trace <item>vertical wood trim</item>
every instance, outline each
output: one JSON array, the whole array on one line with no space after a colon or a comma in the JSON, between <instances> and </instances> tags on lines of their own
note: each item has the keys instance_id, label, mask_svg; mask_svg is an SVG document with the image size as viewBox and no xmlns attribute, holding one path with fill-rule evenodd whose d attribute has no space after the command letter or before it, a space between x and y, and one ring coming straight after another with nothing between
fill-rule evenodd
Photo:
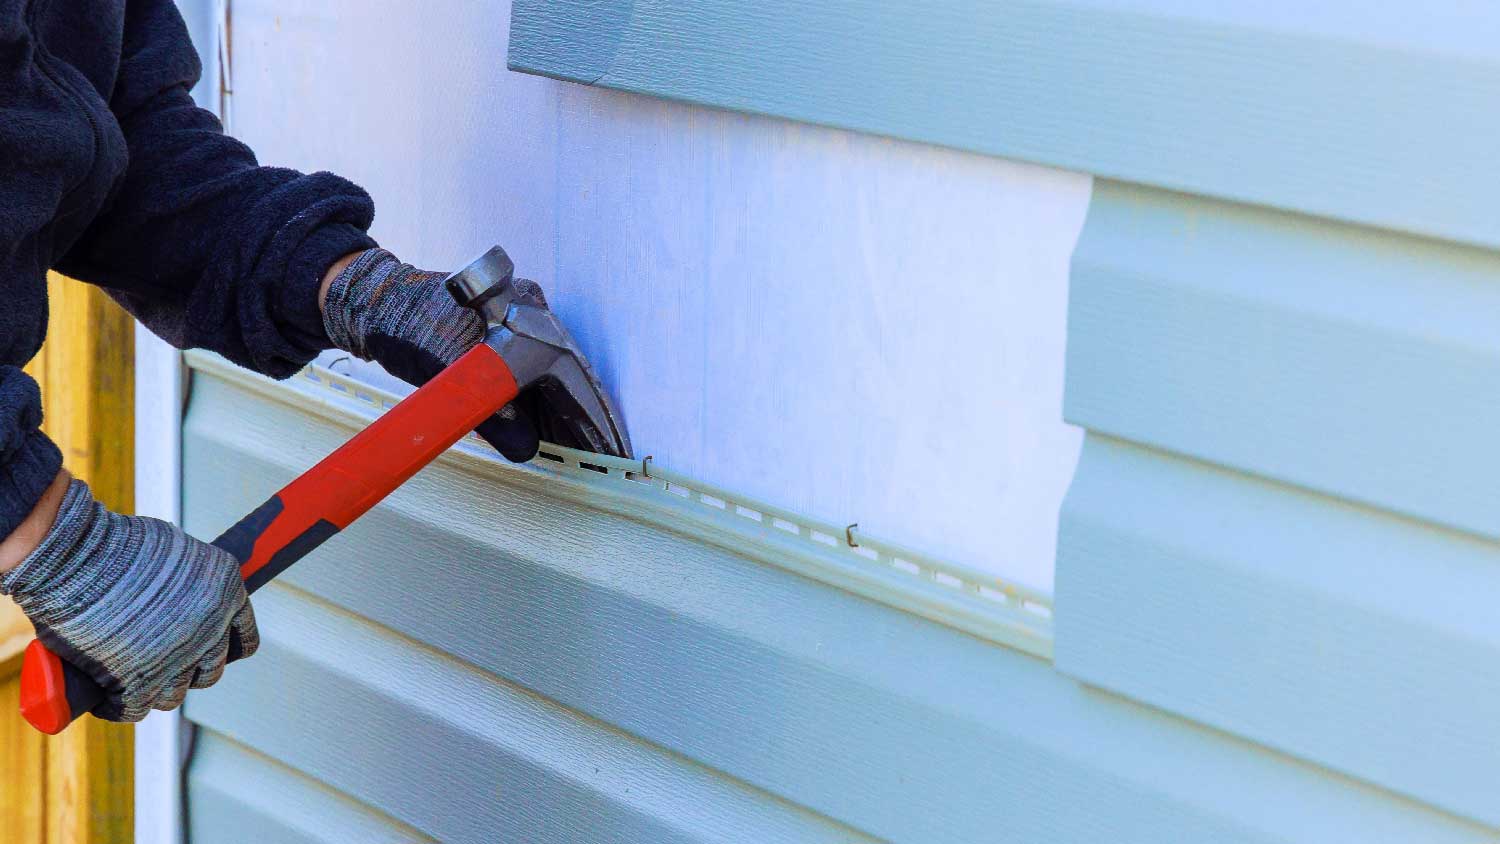
<instances>
[{"instance_id":1,"label":"vertical wood trim","mask_svg":"<svg viewBox=\"0 0 1500 844\"><path fill-rule=\"evenodd\" d=\"M7 840L23 844L81 844L129 842L133 839L133 727L84 717L58 737L44 738L23 722L17 711L19 659L10 644L23 645L30 637L30 628L14 606L7 601L0 609L0 749L0 818L4 818ZM115 511L131 512L134 492L133 327L131 319L99 290L55 275L49 277L50 339L26 370L38 380L43 394L44 429L61 448L67 469L90 484L96 496Z\"/></svg>"},{"instance_id":2,"label":"vertical wood trim","mask_svg":"<svg viewBox=\"0 0 1500 844\"><path fill-rule=\"evenodd\" d=\"M0 767L0 816L8 834L19 844L45 841L45 805L46 781L42 774L46 767L46 739L22 720L18 713L19 679L12 673L6 681L0 684L0 748L4 748ZM19 670L18 662L10 671Z\"/></svg>"},{"instance_id":3,"label":"vertical wood trim","mask_svg":"<svg viewBox=\"0 0 1500 844\"><path fill-rule=\"evenodd\" d=\"M32 627L20 610L7 598L0 596L0 818L7 835L14 835L16 841L26 843L44 841L45 780L41 774L45 768L45 737L31 728L18 716L19 696L18 673L20 669L22 651L32 637Z\"/></svg>"},{"instance_id":4,"label":"vertical wood trim","mask_svg":"<svg viewBox=\"0 0 1500 844\"><path fill-rule=\"evenodd\" d=\"M44 429L62 449L67 470L89 483L95 496L114 511L130 512L134 503L134 381L133 377L134 329L129 316L98 289L53 275L49 278L50 336L32 371L43 389Z\"/></svg>"}]
</instances>

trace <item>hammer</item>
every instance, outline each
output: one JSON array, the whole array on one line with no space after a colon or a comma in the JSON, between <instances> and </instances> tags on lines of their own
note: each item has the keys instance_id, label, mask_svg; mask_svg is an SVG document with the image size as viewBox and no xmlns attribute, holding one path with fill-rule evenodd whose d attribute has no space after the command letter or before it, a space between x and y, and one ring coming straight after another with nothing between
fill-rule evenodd
<instances>
[{"instance_id":1,"label":"hammer","mask_svg":"<svg viewBox=\"0 0 1500 844\"><path fill-rule=\"evenodd\" d=\"M569 332L550 311L535 284L513 282L514 264L498 245L444 282L458 304L478 310L487 325L483 341L308 471L303 473L212 542L238 560L247 593L255 591L369 510L463 436L529 388L548 407L553 428L590 451L629 458L631 448L619 415ZM56 734L106 698L107 692L86 673L34 640L26 649L21 673L20 708L24 718L43 733Z\"/></svg>"}]
</instances>

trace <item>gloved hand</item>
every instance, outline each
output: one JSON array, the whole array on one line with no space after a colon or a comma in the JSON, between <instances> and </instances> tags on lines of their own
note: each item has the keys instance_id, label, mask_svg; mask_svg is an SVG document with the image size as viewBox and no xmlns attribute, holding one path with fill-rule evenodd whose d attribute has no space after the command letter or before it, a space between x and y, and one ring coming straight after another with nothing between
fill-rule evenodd
<instances>
[{"instance_id":1,"label":"gloved hand","mask_svg":"<svg viewBox=\"0 0 1500 844\"><path fill-rule=\"evenodd\" d=\"M381 248L361 253L330 283L323 306L324 327L335 346L362 359L378 361L389 373L420 387L483 339L484 323L476 312L457 305L442 284L448 274L418 270ZM527 391L475 430L510 461L529 461L537 453L539 431L553 437L547 410L533 391ZM544 305L539 288L532 282L516 280L517 293Z\"/></svg>"},{"instance_id":2,"label":"gloved hand","mask_svg":"<svg viewBox=\"0 0 1500 844\"><path fill-rule=\"evenodd\" d=\"M197 540L165 521L113 514L94 499L85 483L75 479L70 483L50 531L24 561L0 577L0 592L11 595L35 626L38 637L52 651L92 676L109 694L93 711L96 716L115 721L139 721L152 709L172 709L181 704L189 688L207 687L219 679L227 663L254 653L259 643L253 612L239 575L239 563L228 553Z\"/></svg>"}]
</instances>

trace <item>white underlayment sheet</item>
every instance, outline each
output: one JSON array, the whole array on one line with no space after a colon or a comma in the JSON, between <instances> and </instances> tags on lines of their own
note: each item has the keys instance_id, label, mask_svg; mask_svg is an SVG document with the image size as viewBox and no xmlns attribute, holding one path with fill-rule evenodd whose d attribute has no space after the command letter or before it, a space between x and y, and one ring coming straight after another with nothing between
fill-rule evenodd
<instances>
[{"instance_id":1,"label":"white underlayment sheet","mask_svg":"<svg viewBox=\"0 0 1500 844\"><path fill-rule=\"evenodd\" d=\"M340 172L365 186L377 200L376 237L403 257L430 269L456 268L495 242L506 246L522 272L540 281L618 399L636 448L695 478L837 524L851 523L925 552L1050 591L1059 505L1077 460L1081 433L1060 421L1068 265L1088 201L1088 177L931 147L613 93L508 72L503 68L509 4L237 0L233 7L233 128L269 163Z\"/></svg>"}]
</instances>

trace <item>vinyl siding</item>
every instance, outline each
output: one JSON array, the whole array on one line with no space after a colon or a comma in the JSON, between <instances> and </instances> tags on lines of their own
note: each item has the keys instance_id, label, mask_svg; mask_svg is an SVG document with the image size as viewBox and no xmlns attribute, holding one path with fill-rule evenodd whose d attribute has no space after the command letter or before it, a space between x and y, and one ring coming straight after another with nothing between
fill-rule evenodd
<instances>
[{"instance_id":1,"label":"vinyl siding","mask_svg":"<svg viewBox=\"0 0 1500 844\"><path fill-rule=\"evenodd\" d=\"M1493 102L1500 90L1492 44L1500 19L1462 4L1374 8L1362 3L1220 5L1161 0L980 4L943 0L878 12L866 4L604 3L629 14L585 14L583 4L525 2L512 29L511 66L592 84L884 133L1089 171L1100 177L1071 270L1065 417L1088 431L1079 469L1062 510L1057 573L1057 668L1077 678L1488 824L1500 824L1492 784L1500 780L1500 747L1488 739L1500 702L1494 666L1500 635L1493 608L1500 549L1500 424L1500 258L1496 254Z\"/></svg>"},{"instance_id":2,"label":"vinyl siding","mask_svg":"<svg viewBox=\"0 0 1500 844\"><path fill-rule=\"evenodd\" d=\"M1494 446L1500 413L1500 255L1481 250L1100 180L1072 264L1066 417L1086 428L1489 538L1500 538L1500 450Z\"/></svg>"},{"instance_id":3,"label":"vinyl siding","mask_svg":"<svg viewBox=\"0 0 1500 844\"><path fill-rule=\"evenodd\" d=\"M1479 828L1291 758L1066 679L1046 660L784 569L766 540L713 540L661 503L652 487L583 470L514 468L473 450L452 452L256 598L264 651L188 702L189 719L357 804L441 840L802 840L1325 841L1336 832L1366 840L1474 841ZM210 534L368 419L374 409L304 379L278 385L198 359L185 431L187 527ZM192 763L191 801L202 795L202 756Z\"/></svg>"},{"instance_id":4,"label":"vinyl siding","mask_svg":"<svg viewBox=\"0 0 1500 844\"><path fill-rule=\"evenodd\" d=\"M190 841L253 841L257 844L424 844L433 840L327 787L214 731L200 729L194 741L194 764L188 779L191 801L188 836Z\"/></svg>"},{"instance_id":5,"label":"vinyl siding","mask_svg":"<svg viewBox=\"0 0 1500 844\"><path fill-rule=\"evenodd\" d=\"M1500 749L1491 726L1500 710L1500 683L1491 668L1500 656L1500 627L1492 598L1500 584L1500 453L1493 433L1500 428L1500 257L1489 252L1117 183L1100 182L1074 259L1066 415L1089 430L1079 470L1064 504L1057 574L1057 666L1073 676L1489 824L1500 825L1492 784L1500 780Z\"/></svg>"},{"instance_id":6,"label":"vinyl siding","mask_svg":"<svg viewBox=\"0 0 1500 844\"><path fill-rule=\"evenodd\" d=\"M1500 825L1492 788L1500 775L1500 743L1491 725L1500 706L1500 678L1488 668L1500 658L1500 626L1493 611L1500 550L1490 542L1094 434L1087 441L1084 461L1064 509L1063 549L1059 561L1058 668L1068 674L1493 825Z\"/></svg>"}]
</instances>

